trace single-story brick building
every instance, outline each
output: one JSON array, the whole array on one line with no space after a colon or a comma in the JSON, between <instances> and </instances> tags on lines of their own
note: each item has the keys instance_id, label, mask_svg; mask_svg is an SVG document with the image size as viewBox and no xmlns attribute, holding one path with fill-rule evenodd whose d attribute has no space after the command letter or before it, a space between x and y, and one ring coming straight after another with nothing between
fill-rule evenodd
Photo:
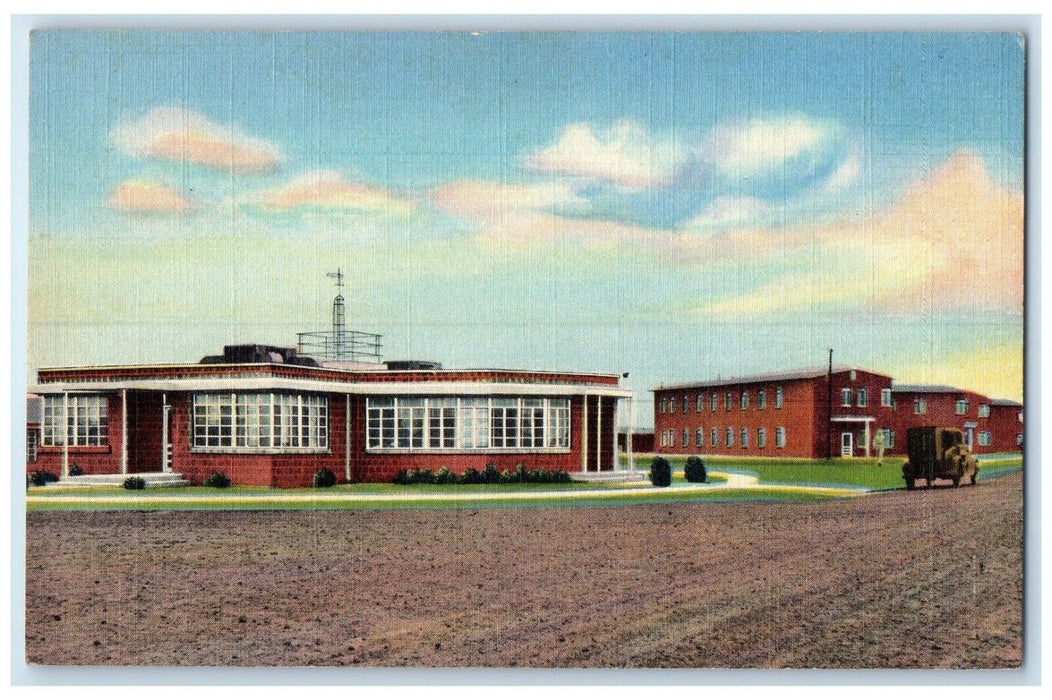
<instances>
[{"instance_id":1,"label":"single-story brick building","mask_svg":"<svg viewBox=\"0 0 1052 700\"><path fill-rule=\"evenodd\" d=\"M631 398L631 392L620 387L620 375L610 374L491 369L447 370L432 362L320 363L289 348L240 344L194 364L75 367L39 369L38 384L30 388L40 401L39 441L26 471L45 470L65 477L74 465L86 475L175 472L197 485L219 470L238 484L284 487L308 486L317 470L330 469L341 483L388 481L405 468L447 468L458 473L492 463L502 470L519 466L572 472L613 470L617 457L616 438L619 402Z\"/></svg>"}]
</instances>

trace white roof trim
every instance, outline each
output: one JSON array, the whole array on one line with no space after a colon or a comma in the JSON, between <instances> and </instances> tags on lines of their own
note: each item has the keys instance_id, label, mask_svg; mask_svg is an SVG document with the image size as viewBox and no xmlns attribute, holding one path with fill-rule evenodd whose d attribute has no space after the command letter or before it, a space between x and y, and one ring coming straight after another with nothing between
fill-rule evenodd
<instances>
[{"instance_id":1,"label":"white roof trim","mask_svg":"<svg viewBox=\"0 0 1052 700\"><path fill-rule=\"evenodd\" d=\"M270 377L229 378L188 379L135 379L95 382L60 382L32 385L28 391L40 394L51 394L69 392L110 392L124 389L162 391L192 391L196 392L284 390L289 391L367 395L484 395L607 396L630 399L632 391L612 386L593 385L505 383L483 382L371 382L350 383Z\"/></svg>"},{"instance_id":2,"label":"white roof trim","mask_svg":"<svg viewBox=\"0 0 1052 700\"><path fill-rule=\"evenodd\" d=\"M876 417L870 416L860 416L842 415L840 416L833 416L830 420L833 422L874 422Z\"/></svg>"}]
</instances>

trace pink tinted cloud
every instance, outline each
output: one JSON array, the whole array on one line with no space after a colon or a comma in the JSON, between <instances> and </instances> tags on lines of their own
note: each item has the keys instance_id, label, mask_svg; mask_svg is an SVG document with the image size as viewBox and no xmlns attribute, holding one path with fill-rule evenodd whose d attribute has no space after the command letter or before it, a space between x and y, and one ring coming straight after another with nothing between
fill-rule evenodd
<instances>
[{"instance_id":1,"label":"pink tinted cloud","mask_svg":"<svg viewBox=\"0 0 1052 700\"><path fill-rule=\"evenodd\" d=\"M348 211L381 212L400 215L411 213L415 207L411 200L389 189L346 179L340 172L321 170L304 174L278 188L262 191L250 196L247 200L269 211L284 211L298 209L323 209Z\"/></svg>"},{"instance_id":2,"label":"pink tinted cloud","mask_svg":"<svg viewBox=\"0 0 1052 700\"><path fill-rule=\"evenodd\" d=\"M110 194L107 200L107 207L117 211L135 214L189 214L197 211L197 206L190 200L174 189L161 183L138 180L127 180L116 187Z\"/></svg>"},{"instance_id":3,"label":"pink tinted cloud","mask_svg":"<svg viewBox=\"0 0 1052 700\"><path fill-rule=\"evenodd\" d=\"M159 107L152 110L140 119L119 124L111 133L112 140L127 154L142 158L190 163L237 174L258 174L276 172L279 164L278 148L266 141L248 136L230 126L220 125L197 113L180 107Z\"/></svg>"}]
</instances>

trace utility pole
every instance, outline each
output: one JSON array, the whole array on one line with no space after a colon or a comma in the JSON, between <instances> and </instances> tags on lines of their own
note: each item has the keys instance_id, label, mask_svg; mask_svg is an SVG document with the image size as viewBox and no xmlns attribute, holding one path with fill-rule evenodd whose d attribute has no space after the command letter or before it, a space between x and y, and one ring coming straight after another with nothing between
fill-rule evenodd
<instances>
[{"instance_id":1,"label":"utility pole","mask_svg":"<svg viewBox=\"0 0 1052 700\"><path fill-rule=\"evenodd\" d=\"M827 381L827 451L826 462L831 461L832 451L832 414L833 396L832 385L833 363L833 349L829 348L829 359Z\"/></svg>"}]
</instances>

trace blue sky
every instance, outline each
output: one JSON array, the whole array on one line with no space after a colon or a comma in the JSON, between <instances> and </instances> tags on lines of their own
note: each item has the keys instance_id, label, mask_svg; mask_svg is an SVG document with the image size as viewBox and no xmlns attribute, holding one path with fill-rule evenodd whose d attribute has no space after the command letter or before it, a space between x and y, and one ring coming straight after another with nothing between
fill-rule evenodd
<instances>
[{"instance_id":1,"label":"blue sky","mask_svg":"<svg viewBox=\"0 0 1052 700\"><path fill-rule=\"evenodd\" d=\"M1023 45L1014 34L664 33L281 33L35 32L31 46L29 366L194 360L230 342L294 343L296 331L324 327L332 294L324 273L339 266L349 273L349 317L354 327L384 334L387 359L426 358L454 366L506 366L627 372L642 401L658 382L819 365L833 346L837 360L888 372L905 381L955 382L999 396L1022 396L1022 308Z\"/></svg>"}]
</instances>

